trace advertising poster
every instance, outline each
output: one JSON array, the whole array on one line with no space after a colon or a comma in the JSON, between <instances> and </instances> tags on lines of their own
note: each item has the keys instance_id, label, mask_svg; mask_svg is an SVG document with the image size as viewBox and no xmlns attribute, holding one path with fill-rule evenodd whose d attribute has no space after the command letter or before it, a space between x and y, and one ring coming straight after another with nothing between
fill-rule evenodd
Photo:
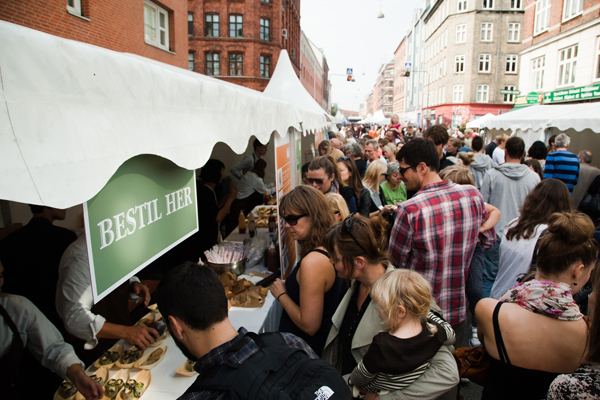
<instances>
[{"instance_id":1,"label":"advertising poster","mask_svg":"<svg viewBox=\"0 0 600 400\"><path fill-rule=\"evenodd\" d=\"M86 235L94 302L96 303L140 270L169 250L193 234L198 231L197 205L195 172L178 167L170 161L157 156L141 155L126 161L111 178L103 189L93 198L84 204L84 214Z\"/></svg>"}]
</instances>

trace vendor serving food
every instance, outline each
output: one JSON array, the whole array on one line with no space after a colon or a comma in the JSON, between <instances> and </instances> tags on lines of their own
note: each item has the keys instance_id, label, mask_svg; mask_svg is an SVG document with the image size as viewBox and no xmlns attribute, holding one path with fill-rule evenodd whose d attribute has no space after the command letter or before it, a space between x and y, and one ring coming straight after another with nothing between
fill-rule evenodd
<instances>
[{"instance_id":1,"label":"vendor serving food","mask_svg":"<svg viewBox=\"0 0 600 400\"><path fill-rule=\"evenodd\" d=\"M158 332L154 329L145 325L131 325L128 304L128 299L143 301L146 307L151 299L148 287L140 283L138 278L134 277L117 288L94 306L85 235L83 235L67 248L60 262L56 299L57 310L64 323L67 332L74 336L75 349L84 361L92 362L101 356L114 342L108 339L123 339L143 350L156 341L159 336Z\"/></svg>"}]
</instances>

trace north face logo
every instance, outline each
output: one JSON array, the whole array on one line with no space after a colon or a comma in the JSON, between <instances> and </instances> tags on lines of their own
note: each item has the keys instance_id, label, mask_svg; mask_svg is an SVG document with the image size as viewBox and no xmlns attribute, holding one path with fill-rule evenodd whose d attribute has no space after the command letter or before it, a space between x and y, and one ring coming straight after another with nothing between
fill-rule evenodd
<instances>
[{"instance_id":1,"label":"north face logo","mask_svg":"<svg viewBox=\"0 0 600 400\"><path fill-rule=\"evenodd\" d=\"M322 386L322 387L318 389L315 393L316 397L315 400L327 400L331 397L333 396L334 392L332 389L327 386Z\"/></svg>"}]
</instances>

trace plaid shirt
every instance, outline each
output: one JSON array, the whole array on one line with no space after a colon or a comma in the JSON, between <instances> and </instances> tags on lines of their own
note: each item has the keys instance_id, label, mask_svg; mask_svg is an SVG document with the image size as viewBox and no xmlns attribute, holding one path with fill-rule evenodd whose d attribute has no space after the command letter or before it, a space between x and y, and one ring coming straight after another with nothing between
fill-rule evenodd
<instances>
[{"instance_id":1,"label":"plaid shirt","mask_svg":"<svg viewBox=\"0 0 600 400\"><path fill-rule=\"evenodd\" d=\"M213 349L207 354L200 358L193 368L197 371L200 376L205 371L214 366L229 363L242 364L260 349L250 337L245 337L247 330L242 327L239 330L239 335L227 342ZM289 347L297 348L306 352L311 359L319 358L309 345L302 339L290 333L281 333L284 340ZM206 391L188 393L183 395L177 400L213 400L225 398L226 392ZM229 349L243 338L245 345L239 350L234 352Z\"/></svg>"},{"instance_id":2,"label":"plaid shirt","mask_svg":"<svg viewBox=\"0 0 600 400\"><path fill-rule=\"evenodd\" d=\"M395 265L400 268L407 268L417 271L430 281L436 302L444 312L444 316L451 325L456 325L466 319L466 305L465 286L469 267L479 235L483 248L491 248L495 242L495 230L491 229L480 235L479 228L489 215L485 208L483 198L475 188L469 185L457 185L447 180L425 186L411 199L399 205L396 214L396 220L390 239L389 252Z\"/></svg>"}]
</instances>

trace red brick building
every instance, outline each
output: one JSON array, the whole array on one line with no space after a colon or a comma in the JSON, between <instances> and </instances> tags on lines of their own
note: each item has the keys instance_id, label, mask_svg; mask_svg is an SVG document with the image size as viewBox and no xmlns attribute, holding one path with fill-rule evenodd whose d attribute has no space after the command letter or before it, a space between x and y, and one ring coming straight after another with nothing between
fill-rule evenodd
<instances>
[{"instance_id":1,"label":"red brick building","mask_svg":"<svg viewBox=\"0 0 600 400\"><path fill-rule=\"evenodd\" d=\"M133 0L127 1L107 0L8 0L0 2L0 19L61 37L78 41L121 52L128 52L183 68L187 67L188 41L186 23L186 3L178 0Z\"/></svg>"},{"instance_id":2,"label":"red brick building","mask_svg":"<svg viewBox=\"0 0 600 400\"><path fill-rule=\"evenodd\" d=\"M188 5L189 69L204 74L214 76L220 79L261 91L265 89L274 70L281 49L287 49L296 72L300 72L300 0L189 0Z\"/></svg>"}]
</instances>

